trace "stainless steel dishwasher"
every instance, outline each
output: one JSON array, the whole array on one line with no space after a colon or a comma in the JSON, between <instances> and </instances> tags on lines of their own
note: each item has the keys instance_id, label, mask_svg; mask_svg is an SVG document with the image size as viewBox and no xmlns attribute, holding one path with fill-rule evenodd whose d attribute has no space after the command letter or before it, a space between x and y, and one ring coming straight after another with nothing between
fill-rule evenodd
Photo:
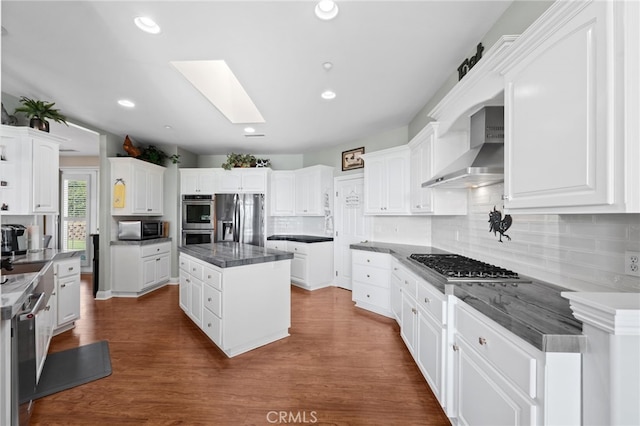
<instances>
[{"instance_id":1,"label":"stainless steel dishwasher","mask_svg":"<svg viewBox=\"0 0 640 426\"><path fill-rule=\"evenodd\" d=\"M36 391L38 372L38 344L37 340L43 331L38 327L49 327L49 324L43 323L41 314L47 309L47 303L55 285L52 264L48 263L41 271L36 278L37 282L32 293L27 298L20 309L12 319L12 358L11 384L12 388L11 395L12 425L28 425L33 407L32 397Z\"/></svg>"}]
</instances>

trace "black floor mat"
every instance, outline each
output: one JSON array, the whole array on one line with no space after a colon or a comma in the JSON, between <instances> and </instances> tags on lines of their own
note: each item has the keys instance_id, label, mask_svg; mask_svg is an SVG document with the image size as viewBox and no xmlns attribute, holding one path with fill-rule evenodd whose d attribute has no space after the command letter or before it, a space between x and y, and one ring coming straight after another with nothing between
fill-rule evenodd
<instances>
[{"instance_id":1,"label":"black floor mat","mask_svg":"<svg viewBox=\"0 0 640 426\"><path fill-rule=\"evenodd\" d=\"M65 390L108 376L112 373L108 341L98 342L47 355L38 385L32 399L36 399Z\"/></svg>"}]
</instances>

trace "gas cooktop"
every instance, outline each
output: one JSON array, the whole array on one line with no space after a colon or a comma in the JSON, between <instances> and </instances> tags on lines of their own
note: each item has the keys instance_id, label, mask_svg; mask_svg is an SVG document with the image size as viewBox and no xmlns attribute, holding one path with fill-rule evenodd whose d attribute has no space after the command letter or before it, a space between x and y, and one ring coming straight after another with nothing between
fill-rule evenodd
<instances>
[{"instance_id":1,"label":"gas cooktop","mask_svg":"<svg viewBox=\"0 0 640 426\"><path fill-rule=\"evenodd\" d=\"M523 282L516 272L463 256L454 254L411 254L408 258L415 261L437 273L448 282Z\"/></svg>"}]
</instances>

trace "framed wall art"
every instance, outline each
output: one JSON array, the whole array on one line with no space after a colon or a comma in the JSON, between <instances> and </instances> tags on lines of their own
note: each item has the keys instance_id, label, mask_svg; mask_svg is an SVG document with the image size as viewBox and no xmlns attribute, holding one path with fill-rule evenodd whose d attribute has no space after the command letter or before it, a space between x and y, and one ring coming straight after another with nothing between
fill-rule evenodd
<instances>
[{"instance_id":1,"label":"framed wall art","mask_svg":"<svg viewBox=\"0 0 640 426\"><path fill-rule=\"evenodd\" d=\"M364 160L361 156L365 151L364 147L358 148L342 152L342 171L352 170L364 167Z\"/></svg>"}]
</instances>

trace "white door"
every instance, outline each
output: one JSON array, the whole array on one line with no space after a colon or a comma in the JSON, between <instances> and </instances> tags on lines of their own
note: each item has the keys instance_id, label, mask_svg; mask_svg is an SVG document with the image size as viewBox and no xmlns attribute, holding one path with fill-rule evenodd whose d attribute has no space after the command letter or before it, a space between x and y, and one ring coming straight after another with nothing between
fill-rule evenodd
<instances>
[{"instance_id":1,"label":"white door","mask_svg":"<svg viewBox=\"0 0 640 426\"><path fill-rule=\"evenodd\" d=\"M370 238L371 220L370 216L364 216L364 179L362 173L343 177L334 178L334 187L336 195L335 204L334 260L334 266L336 278L335 285L347 289L352 289L351 253L350 244L362 242Z\"/></svg>"},{"instance_id":2,"label":"white door","mask_svg":"<svg viewBox=\"0 0 640 426\"><path fill-rule=\"evenodd\" d=\"M90 267L91 252L86 248L90 247L91 219L91 183L92 179L90 174L77 174L67 173L63 171L62 178L62 185L61 193L62 197L61 222L61 248L65 250L82 250L80 257L82 267Z\"/></svg>"}]
</instances>

